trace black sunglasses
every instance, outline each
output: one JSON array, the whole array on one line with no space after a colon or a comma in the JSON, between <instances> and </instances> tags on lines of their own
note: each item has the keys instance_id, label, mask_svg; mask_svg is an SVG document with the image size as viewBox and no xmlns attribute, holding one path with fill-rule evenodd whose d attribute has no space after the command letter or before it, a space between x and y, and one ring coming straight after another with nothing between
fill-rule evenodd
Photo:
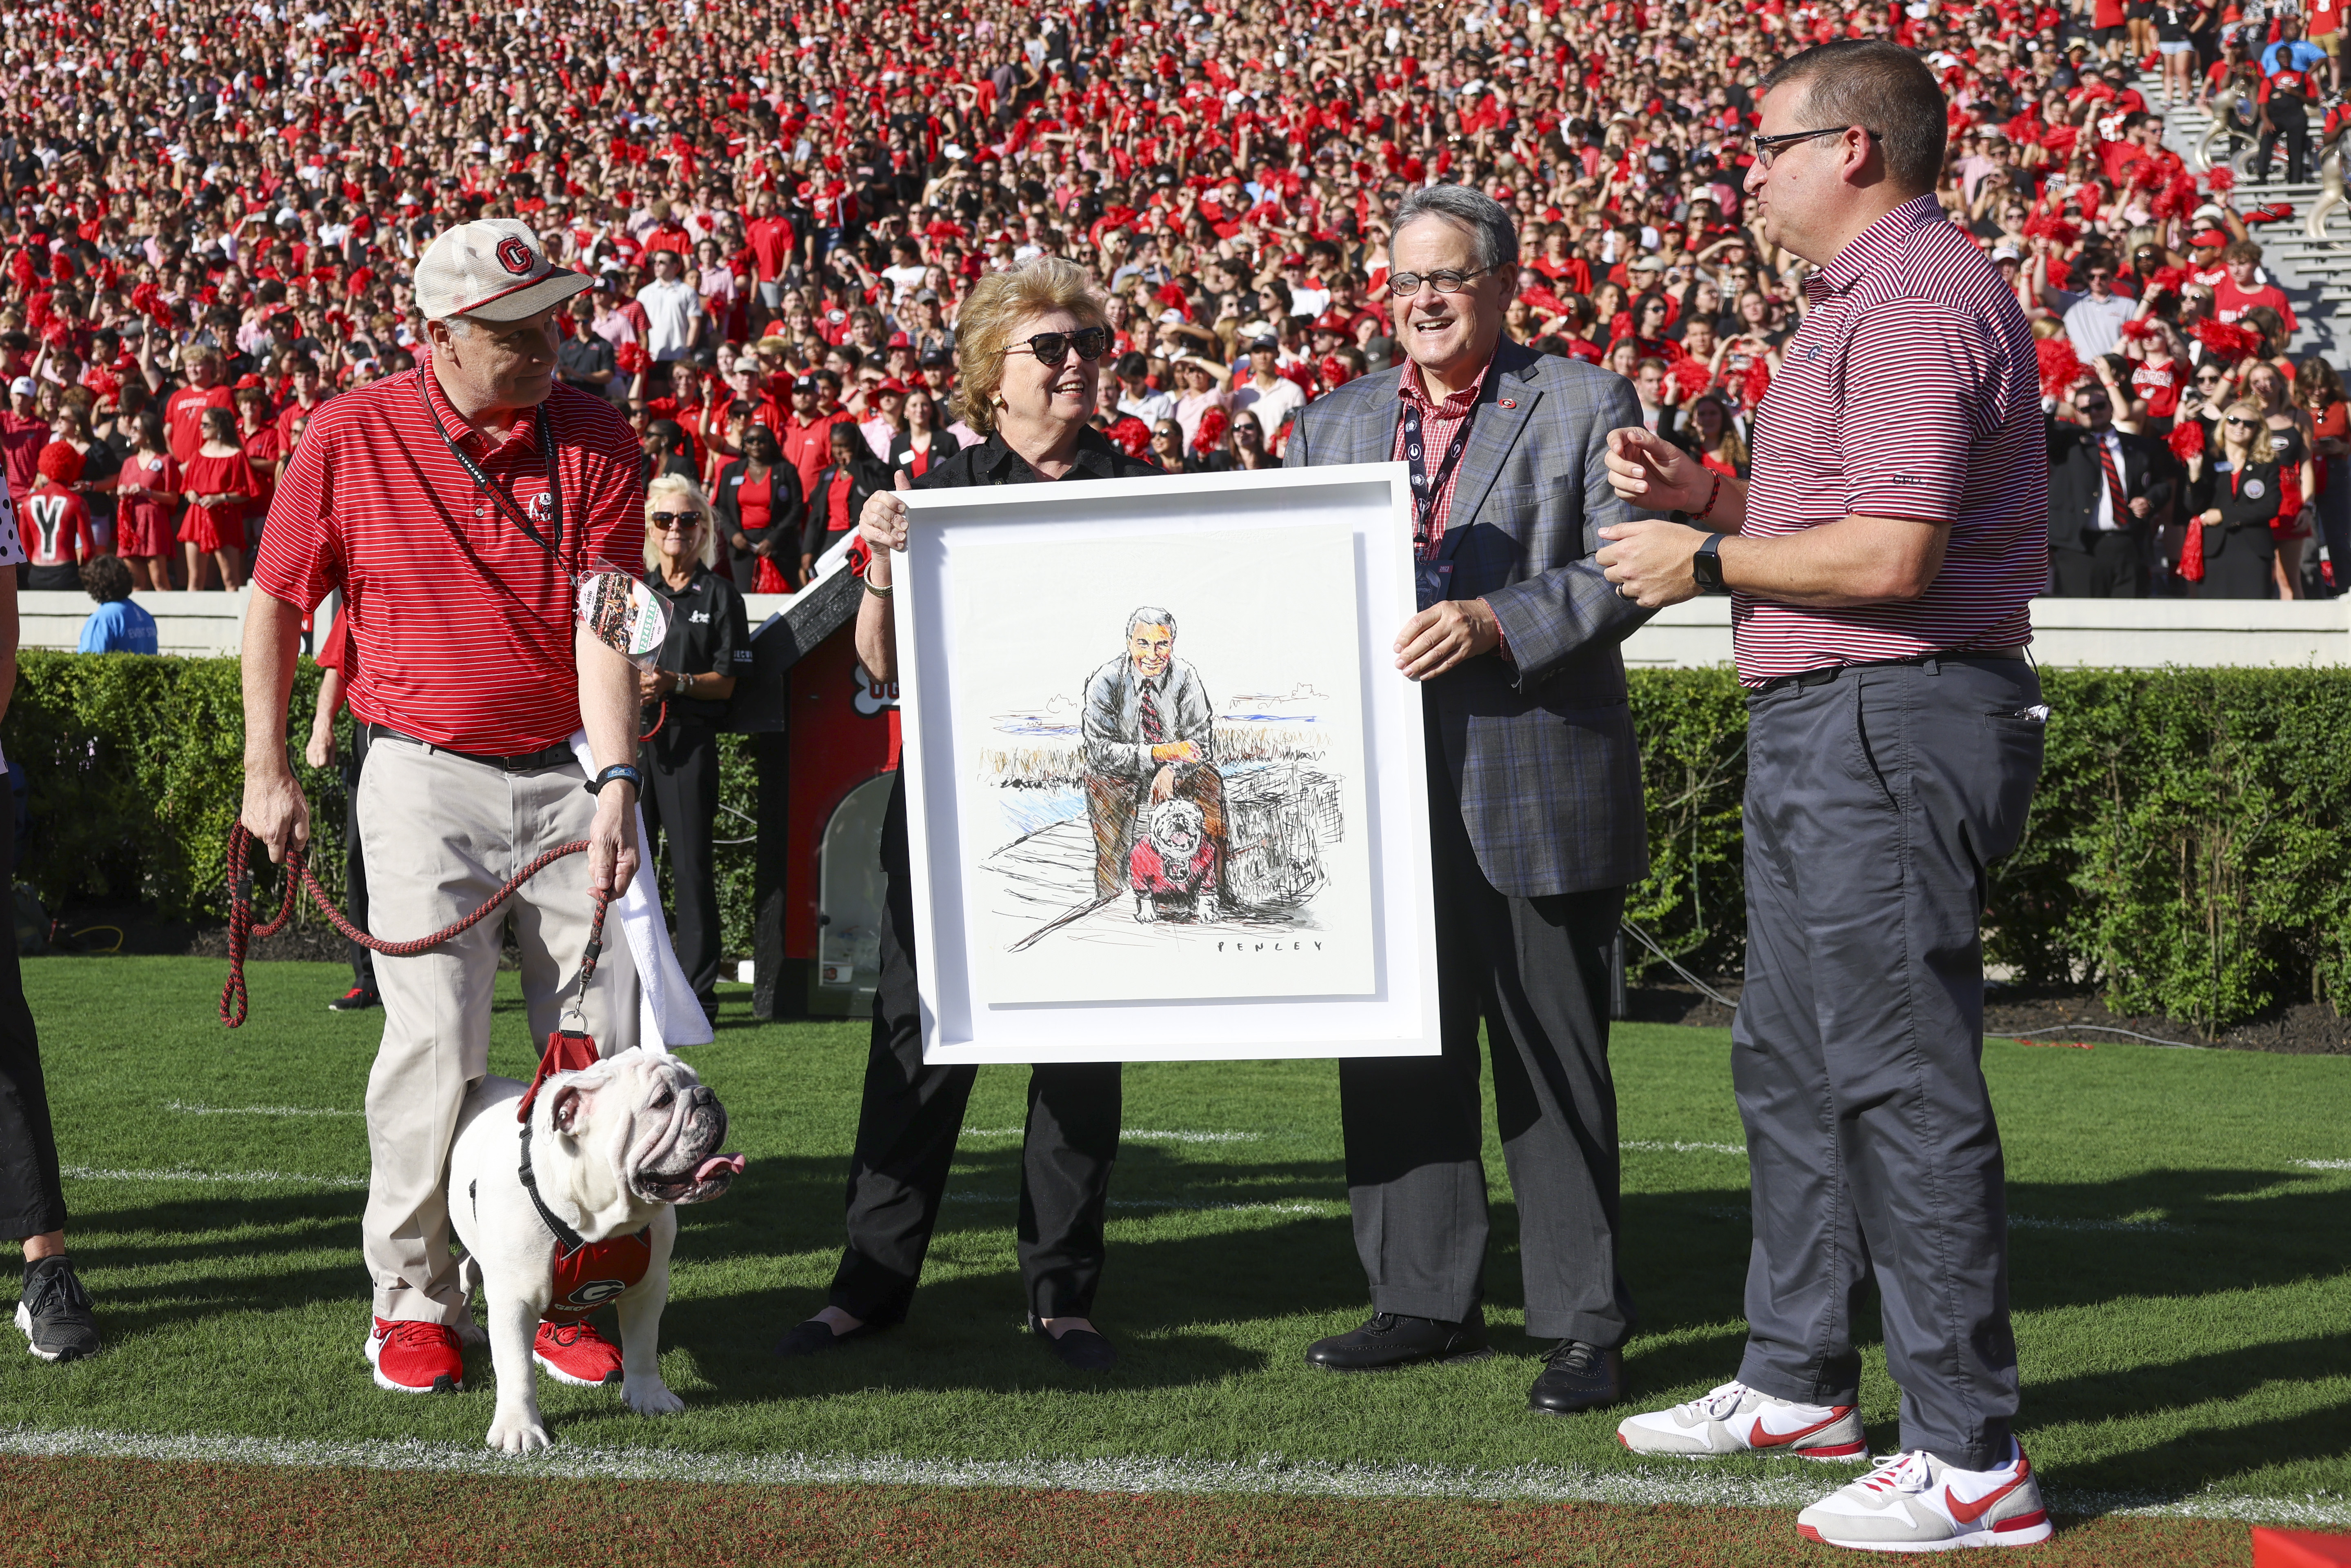
<instances>
[{"instance_id":1,"label":"black sunglasses","mask_svg":"<svg viewBox=\"0 0 2351 1568\"><path fill-rule=\"evenodd\" d=\"M1073 333L1057 332L1040 333L1029 339L1025 345L1008 345L1007 352L1015 351L1025 346L1047 369L1061 368L1072 348L1081 360L1090 362L1097 361L1107 351L1109 333L1106 328L1094 327L1081 329Z\"/></svg>"},{"instance_id":2,"label":"black sunglasses","mask_svg":"<svg viewBox=\"0 0 2351 1568\"><path fill-rule=\"evenodd\" d=\"M2260 422L2238 416L2229 416L2225 422L2230 426L2255 427Z\"/></svg>"},{"instance_id":3,"label":"black sunglasses","mask_svg":"<svg viewBox=\"0 0 2351 1568\"><path fill-rule=\"evenodd\" d=\"M698 512L682 512L655 511L648 514L648 522L664 530L674 526L687 530L699 527L701 520Z\"/></svg>"}]
</instances>

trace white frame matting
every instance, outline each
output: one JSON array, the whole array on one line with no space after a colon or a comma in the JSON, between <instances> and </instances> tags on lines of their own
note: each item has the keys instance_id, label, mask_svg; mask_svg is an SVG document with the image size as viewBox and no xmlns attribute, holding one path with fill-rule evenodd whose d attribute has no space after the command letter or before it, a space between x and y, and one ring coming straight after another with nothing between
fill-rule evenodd
<instances>
[{"instance_id":1,"label":"white frame matting","mask_svg":"<svg viewBox=\"0 0 2351 1568\"><path fill-rule=\"evenodd\" d=\"M1408 469L1395 463L909 492L909 547L895 565L896 631L923 1040L926 1063L1216 1060L1438 1054L1440 1047L1421 689L1395 670L1392 639L1416 609ZM1078 540L1336 525L1353 531L1374 918L1374 986L1368 996L986 1005L974 996L956 793L978 784L957 779L956 646L950 581L958 543L1034 543L1040 551ZM1321 584L1298 583L1301 595L1325 591Z\"/></svg>"}]
</instances>

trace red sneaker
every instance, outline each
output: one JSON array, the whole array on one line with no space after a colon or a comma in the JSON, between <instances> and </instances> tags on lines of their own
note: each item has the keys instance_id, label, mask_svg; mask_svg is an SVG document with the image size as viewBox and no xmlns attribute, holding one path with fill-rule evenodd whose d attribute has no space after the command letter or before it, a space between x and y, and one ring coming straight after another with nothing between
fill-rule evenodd
<instances>
[{"instance_id":1,"label":"red sneaker","mask_svg":"<svg viewBox=\"0 0 2351 1568\"><path fill-rule=\"evenodd\" d=\"M583 1388L623 1383L622 1352L588 1322L540 1322L533 1346L534 1361L558 1381Z\"/></svg>"},{"instance_id":2,"label":"red sneaker","mask_svg":"<svg viewBox=\"0 0 2351 1568\"><path fill-rule=\"evenodd\" d=\"M464 1367L456 1332L447 1325L423 1322L390 1321L377 1317L364 1351L378 1386L389 1391L423 1394L463 1391Z\"/></svg>"}]
</instances>

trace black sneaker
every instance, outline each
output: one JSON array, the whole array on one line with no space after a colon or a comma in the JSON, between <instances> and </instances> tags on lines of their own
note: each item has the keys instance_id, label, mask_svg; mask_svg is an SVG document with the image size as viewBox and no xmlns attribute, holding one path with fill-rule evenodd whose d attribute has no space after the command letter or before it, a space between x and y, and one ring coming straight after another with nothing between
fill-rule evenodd
<instances>
[{"instance_id":1,"label":"black sneaker","mask_svg":"<svg viewBox=\"0 0 2351 1568\"><path fill-rule=\"evenodd\" d=\"M26 1264L20 1300L16 1312L16 1323L26 1336L31 1354L52 1364L94 1355L101 1346L89 1296L74 1271L67 1256L59 1255Z\"/></svg>"},{"instance_id":2,"label":"black sneaker","mask_svg":"<svg viewBox=\"0 0 2351 1568\"><path fill-rule=\"evenodd\" d=\"M340 1012L347 1012L363 1010L379 1006L381 999L377 991L355 984L350 990L329 1004L329 1009Z\"/></svg>"}]
</instances>

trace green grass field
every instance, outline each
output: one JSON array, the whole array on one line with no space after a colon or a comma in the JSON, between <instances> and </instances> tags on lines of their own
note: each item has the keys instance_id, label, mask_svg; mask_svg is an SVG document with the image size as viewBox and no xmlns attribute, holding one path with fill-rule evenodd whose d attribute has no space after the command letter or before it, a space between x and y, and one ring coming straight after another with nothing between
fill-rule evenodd
<instances>
[{"instance_id":1,"label":"green grass field","mask_svg":"<svg viewBox=\"0 0 2351 1568\"><path fill-rule=\"evenodd\" d=\"M628 1415L613 1392L540 1386L559 1447L543 1461L496 1461L478 1448L491 1404L486 1353L468 1370L477 1392L423 1400L375 1391L360 1354L368 1293L356 1247L367 1155L358 1108L381 1018L327 1013L344 972L328 966L255 965L252 1022L231 1035L214 1019L220 966L196 959L53 957L26 962L73 1205L72 1248L99 1301L109 1353L65 1368L0 1355L0 1443L13 1495L103 1498L133 1458L209 1475L226 1496L243 1465L300 1466L301 1487L348 1488L337 1473L423 1470L423 1497L496 1477L597 1475L752 1497L840 1495L846 1520L875 1489L1006 1487L1004 1508L1035 1509L1038 1490L1239 1495L1165 1506L1217 1522L1175 1531L1196 1546L1257 1516L1309 1542L1314 1509L1451 1507L1460 1521L1592 1502L1658 1507L1570 1511L1554 1518L1727 1519L1696 1557L1667 1545L1622 1558L1568 1531L1552 1548L1401 1556L1395 1561L1769 1561L1794 1534L1782 1510L1849 1473L1784 1458L1644 1465L1614 1444L1615 1411L1557 1421L1523 1409L1535 1347L1521 1334L1512 1210L1497 1148L1489 1151L1497 1224L1487 1309L1502 1354L1485 1363L1351 1379L1311 1372L1299 1351L1366 1310L1346 1218L1332 1063L1131 1067L1100 1322L1125 1358L1104 1378L1068 1374L1024 1336L1011 1231L1025 1069L985 1069L915 1316L900 1331L817 1363L775 1361L776 1335L820 1304L841 1239L841 1193L865 1047L862 1025L748 1023L736 998L716 1043L687 1054L727 1104L750 1170L725 1199L684 1214L664 1335L664 1374L690 1408L659 1421ZM2351 1060L2136 1048L2035 1048L1996 1040L1985 1053L2008 1146L2024 1437L2057 1509L2074 1519L2137 1512L2351 1530ZM1749 1226L1725 1031L1620 1025L1614 1041L1626 1153L1625 1266L1643 1316L1627 1370L1644 1406L1691 1397L1736 1371ZM2243 1529L2106 1518L2047 1561L2234 1561ZM509 983L497 1021L493 1070L527 1077L534 1050ZM1876 1357L1865 1390L1874 1448L1892 1445L1896 1398ZM1200 1561L1390 1561L1360 1547L1330 1555L1199 1557ZM78 1542L109 1540L106 1519L82 1519ZM942 1520L991 1494L957 1490Z\"/></svg>"}]
</instances>

